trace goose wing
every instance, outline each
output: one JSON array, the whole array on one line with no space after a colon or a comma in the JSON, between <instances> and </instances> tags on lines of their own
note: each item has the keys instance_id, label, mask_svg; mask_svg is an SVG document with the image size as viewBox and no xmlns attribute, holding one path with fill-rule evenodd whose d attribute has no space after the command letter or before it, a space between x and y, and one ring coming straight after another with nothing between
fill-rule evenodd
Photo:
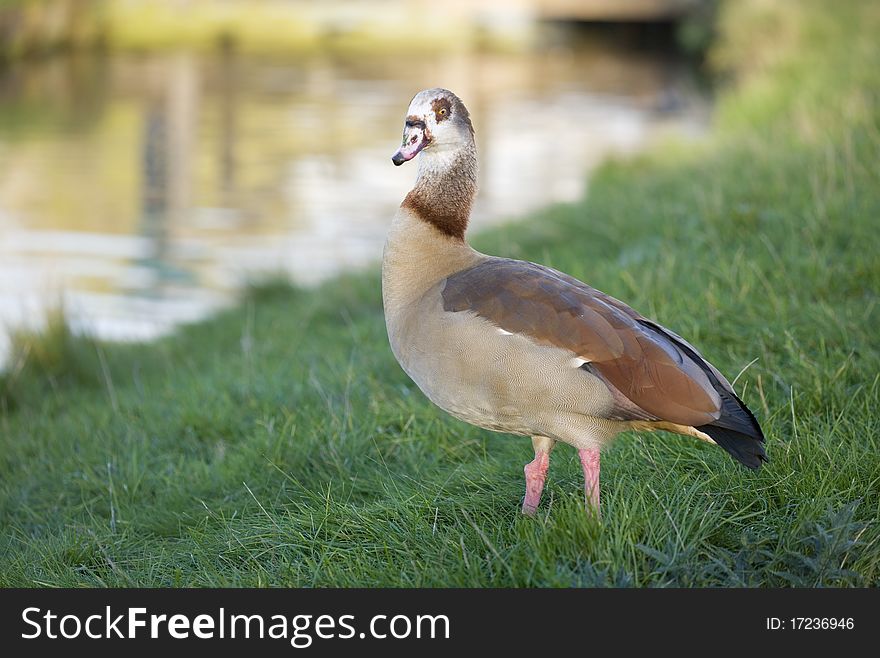
<instances>
[{"instance_id":1,"label":"goose wing","mask_svg":"<svg viewBox=\"0 0 880 658\"><path fill-rule=\"evenodd\" d=\"M721 417L723 400L715 385L729 386L724 378L689 345L661 327L641 316L625 304L561 272L530 262L499 258L488 260L448 277L442 292L444 310L451 312L471 311L507 331L526 335L537 343L566 349L586 362L583 367L598 375L611 389L617 403L614 416L622 420L659 420L695 427L715 422Z\"/></svg>"}]
</instances>

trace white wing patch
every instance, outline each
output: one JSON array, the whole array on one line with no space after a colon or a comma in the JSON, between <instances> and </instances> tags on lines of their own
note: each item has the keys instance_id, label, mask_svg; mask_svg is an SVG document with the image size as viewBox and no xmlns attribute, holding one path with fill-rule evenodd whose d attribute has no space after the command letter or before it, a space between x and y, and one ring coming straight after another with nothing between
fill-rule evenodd
<instances>
[{"instance_id":1,"label":"white wing patch","mask_svg":"<svg viewBox=\"0 0 880 658\"><path fill-rule=\"evenodd\" d=\"M509 336L509 335L513 335L513 333L505 330L504 329L499 327L498 329L497 327L497 332L502 335Z\"/></svg>"},{"instance_id":2,"label":"white wing patch","mask_svg":"<svg viewBox=\"0 0 880 658\"><path fill-rule=\"evenodd\" d=\"M589 361L579 357L575 357L569 360L569 365L574 368L579 368Z\"/></svg>"}]
</instances>

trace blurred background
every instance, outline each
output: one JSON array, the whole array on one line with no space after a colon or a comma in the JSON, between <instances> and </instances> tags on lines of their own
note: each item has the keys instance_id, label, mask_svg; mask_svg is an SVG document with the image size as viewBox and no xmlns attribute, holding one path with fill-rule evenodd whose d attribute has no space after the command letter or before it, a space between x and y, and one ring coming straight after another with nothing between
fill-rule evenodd
<instances>
[{"instance_id":1,"label":"blurred background","mask_svg":"<svg viewBox=\"0 0 880 658\"><path fill-rule=\"evenodd\" d=\"M472 112L481 160L480 191L472 229L512 219L539 206L582 198L590 172L607 157L633 153L662 138L702 134L712 103L698 76L703 48L712 37L712 0L354 0L117 0L1 0L0 5L0 365L12 330L38 328L51 310L61 308L72 330L119 340L152 338L231 303L248 281L281 274L304 286L379 259L387 224L415 177L415 167L392 167L390 157L398 145L408 100L420 89L442 85L458 93Z\"/></svg>"}]
</instances>

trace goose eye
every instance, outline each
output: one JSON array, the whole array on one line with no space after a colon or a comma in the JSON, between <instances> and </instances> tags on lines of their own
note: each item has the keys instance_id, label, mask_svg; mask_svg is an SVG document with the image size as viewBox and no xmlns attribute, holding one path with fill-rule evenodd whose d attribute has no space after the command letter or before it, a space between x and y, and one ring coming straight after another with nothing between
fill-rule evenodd
<instances>
[{"instance_id":1,"label":"goose eye","mask_svg":"<svg viewBox=\"0 0 880 658\"><path fill-rule=\"evenodd\" d=\"M447 112L446 108L441 108L439 111L439 115L441 116L445 116L447 113Z\"/></svg>"}]
</instances>

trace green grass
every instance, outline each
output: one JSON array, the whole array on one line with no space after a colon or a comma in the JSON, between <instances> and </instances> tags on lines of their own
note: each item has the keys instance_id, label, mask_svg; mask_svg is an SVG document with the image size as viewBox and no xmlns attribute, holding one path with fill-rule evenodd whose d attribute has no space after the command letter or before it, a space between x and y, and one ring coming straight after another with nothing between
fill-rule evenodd
<instances>
[{"instance_id":1,"label":"green grass","mask_svg":"<svg viewBox=\"0 0 880 658\"><path fill-rule=\"evenodd\" d=\"M42 336L18 337L18 357L0 384L0 585L141 586L179 585L402 586L765 586L876 585L880 579L880 318L880 59L878 10L869 3L783 3L769 20L760 3L732 3L722 14L724 40L717 49L737 83L720 100L718 124L709 140L692 148L670 144L632 162L608 164L592 182L586 202L547 210L477 238L479 249L557 266L622 299L688 338L731 379L741 373L736 387L764 425L771 462L757 473L741 468L720 449L668 434L622 436L603 456L603 520L586 517L575 451L562 446L554 452L544 500L536 518L521 517L522 465L532 457L529 440L485 432L452 419L433 407L399 369L387 347L376 268L304 292L277 283L253 288L239 307L152 345L124 346L72 337L59 320ZM795 36L762 39L755 23L780 19ZM742 35L752 33L747 59Z\"/></svg>"}]
</instances>

